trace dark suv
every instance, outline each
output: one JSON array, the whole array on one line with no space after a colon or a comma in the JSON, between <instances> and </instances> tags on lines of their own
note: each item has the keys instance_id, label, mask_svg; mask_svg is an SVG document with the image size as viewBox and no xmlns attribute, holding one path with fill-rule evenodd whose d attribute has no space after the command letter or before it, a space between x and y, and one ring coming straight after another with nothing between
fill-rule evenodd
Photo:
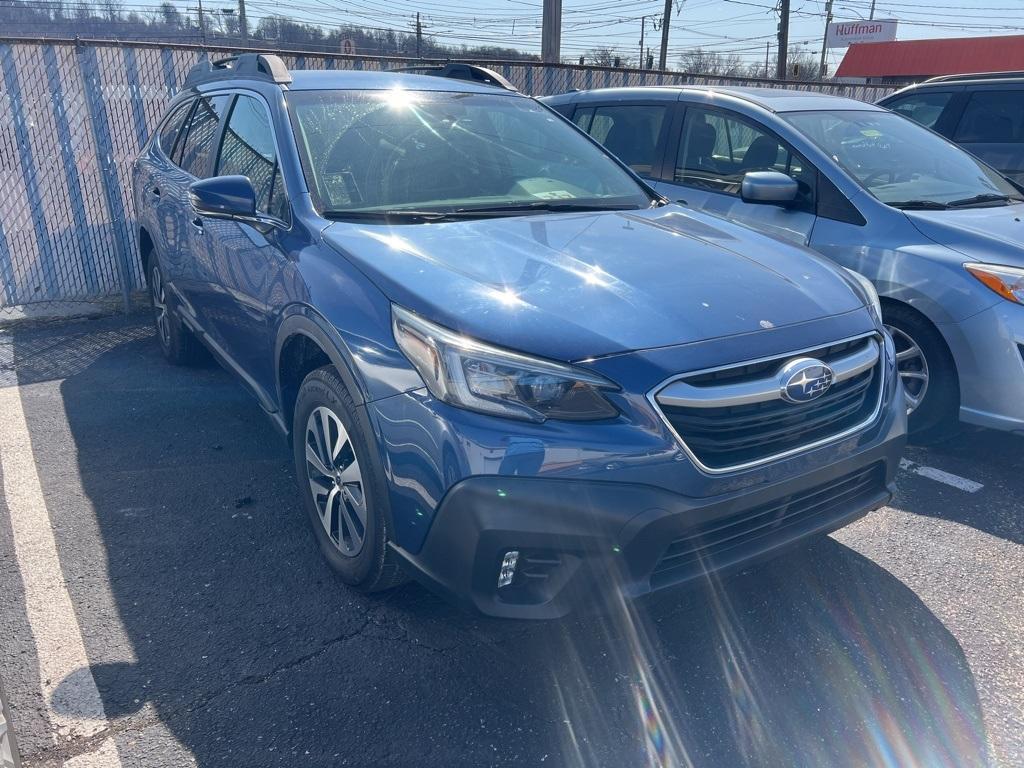
<instances>
[{"instance_id":1,"label":"dark suv","mask_svg":"<svg viewBox=\"0 0 1024 768\"><path fill-rule=\"evenodd\" d=\"M1024 72L940 76L901 90L883 99L878 103L925 126L958 143L1018 184L1024 184Z\"/></svg>"},{"instance_id":2,"label":"dark suv","mask_svg":"<svg viewBox=\"0 0 1024 768\"><path fill-rule=\"evenodd\" d=\"M843 524L888 501L906 431L906 406L895 370L895 350L870 283L802 249L668 202L589 137L547 107L505 86L419 74L287 70L277 57L250 54L196 68L134 166L133 187L141 247L162 351L172 362L187 362L198 339L250 390L291 443L302 499L323 553L345 582L363 590L383 589L410 574L489 614L547 618L565 613L578 597L635 596L737 566Z\"/></svg>"}]
</instances>

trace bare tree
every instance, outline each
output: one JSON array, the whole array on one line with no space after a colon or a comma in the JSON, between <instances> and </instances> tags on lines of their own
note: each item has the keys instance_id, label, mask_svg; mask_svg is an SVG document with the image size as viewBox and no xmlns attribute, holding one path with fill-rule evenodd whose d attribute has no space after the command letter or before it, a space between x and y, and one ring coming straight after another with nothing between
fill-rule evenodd
<instances>
[{"instance_id":1,"label":"bare tree","mask_svg":"<svg viewBox=\"0 0 1024 768\"><path fill-rule=\"evenodd\" d=\"M109 22L113 23L118 21L121 19L122 7L118 0L102 0L101 7L104 18Z\"/></svg>"},{"instance_id":2,"label":"bare tree","mask_svg":"<svg viewBox=\"0 0 1024 768\"><path fill-rule=\"evenodd\" d=\"M598 47L588 50L584 55L585 61L589 64L599 66L611 67L616 65L617 60L620 66L625 63L625 59L617 52L615 48L607 47Z\"/></svg>"},{"instance_id":3,"label":"bare tree","mask_svg":"<svg viewBox=\"0 0 1024 768\"><path fill-rule=\"evenodd\" d=\"M711 50L696 48L682 54L679 59L679 67L685 73L730 76L737 76L744 73L744 63L737 54L724 54Z\"/></svg>"}]
</instances>

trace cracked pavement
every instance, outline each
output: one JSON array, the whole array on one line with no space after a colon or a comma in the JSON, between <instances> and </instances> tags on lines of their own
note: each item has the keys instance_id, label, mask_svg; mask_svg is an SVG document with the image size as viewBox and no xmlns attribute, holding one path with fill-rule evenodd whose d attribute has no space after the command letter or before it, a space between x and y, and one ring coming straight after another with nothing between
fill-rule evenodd
<instances>
[{"instance_id":1,"label":"cracked pavement","mask_svg":"<svg viewBox=\"0 0 1024 768\"><path fill-rule=\"evenodd\" d=\"M323 563L299 506L288 452L253 399L214 364L182 370L164 364L144 318L107 318L19 330L0 339L0 388L17 386L62 573L89 664L61 680L40 679L40 638L34 636L6 498L0 499L0 672L23 765L226 766L644 766L654 752L663 765L1004 766L1024 765L1024 521L1017 437L980 432L939 447L908 451L914 467L933 466L983 485L972 494L905 471L895 503L838 533L731 578L661 594L635 607L609 600L606 611L548 623L504 622L465 614L414 584L371 598L347 590ZM91 736L53 725L79 716L69 695L81 674L96 681L106 725Z\"/></svg>"}]
</instances>

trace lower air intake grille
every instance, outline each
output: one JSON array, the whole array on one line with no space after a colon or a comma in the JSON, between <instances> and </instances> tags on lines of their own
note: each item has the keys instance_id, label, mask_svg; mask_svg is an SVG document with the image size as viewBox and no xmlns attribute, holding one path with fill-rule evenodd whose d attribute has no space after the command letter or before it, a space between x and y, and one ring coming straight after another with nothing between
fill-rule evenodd
<instances>
[{"instance_id":1,"label":"lower air intake grille","mask_svg":"<svg viewBox=\"0 0 1024 768\"><path fill-rule=\"evenodd\" d=\"M654 588L690 578L743 557L745 549L752 546L763 549L770 547L772 538L783 541L795 538L802 533L826 527L830 521L853 511L877 494L884 486L884 468L880 463L830 482L743 512L711 521L696 527L671 543L652 572L651 583Z\"/></svg>"}]
</instances>

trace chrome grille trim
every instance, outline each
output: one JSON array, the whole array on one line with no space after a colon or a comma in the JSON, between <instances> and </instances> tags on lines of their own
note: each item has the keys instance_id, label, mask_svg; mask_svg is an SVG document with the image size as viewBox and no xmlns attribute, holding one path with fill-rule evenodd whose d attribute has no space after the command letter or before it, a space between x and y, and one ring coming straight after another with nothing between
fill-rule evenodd
<instances>
[{"instance_id":1,"label":"chrome grille trim","mask_svg":"<svg viewBox=\"0 0 1024 768\"><path fill-rule=\"evenodd\" d=\"M820 344L793 352L676 374L663 381L647 393L647 399L679 446L698 470L707 475L719 475L747 470L785 459L847 438L865 429L876 421L880 415L887 383L885 376L884 346L879 333L873 331L826 344ZM862 357L861 350L835 361L837 365L845 364L844 381L877 366L878 392L873 410L866 419L837 433L788 450L749 461L721 467L711 467L701 461L678 432L660 406L660 402L673 406L713 408L782 399L777 376L736 384L698 387L688 384L683 380L711 373L778 360L780 368L790 361L827 347L867 339L873 341L865 348L870 351ZM716 392L725 392L727 396L740 397L767 393L766 382L770 383L772 394L750 400L721 400L714 396ZM863 365L873 352L874 363ZM660 396L667 390L671 390L665 400ZM748 385L755 385L748 390Z\"/></svg>"},{"instance_id":2,"label":"chrome grille trim","mask_svg":"<svg viewBox=\"0 0 1024 768\"><path fill-rule=\"evenodd\" d=\"M740 383L717 386L694 386L678 378L657 392L656 399L662 405L697 408L713 408L749 404L782 398L777 375ZM850 379L868 370L877 364L881 355L881 346L875 338L868 338L868 344L862 349L828 364L834 374L833 385ZM781 366L791 361L800 359L799 355L781 358ZM686 374L687 378L699 374Z\"/></svg>"}]
</instances>

